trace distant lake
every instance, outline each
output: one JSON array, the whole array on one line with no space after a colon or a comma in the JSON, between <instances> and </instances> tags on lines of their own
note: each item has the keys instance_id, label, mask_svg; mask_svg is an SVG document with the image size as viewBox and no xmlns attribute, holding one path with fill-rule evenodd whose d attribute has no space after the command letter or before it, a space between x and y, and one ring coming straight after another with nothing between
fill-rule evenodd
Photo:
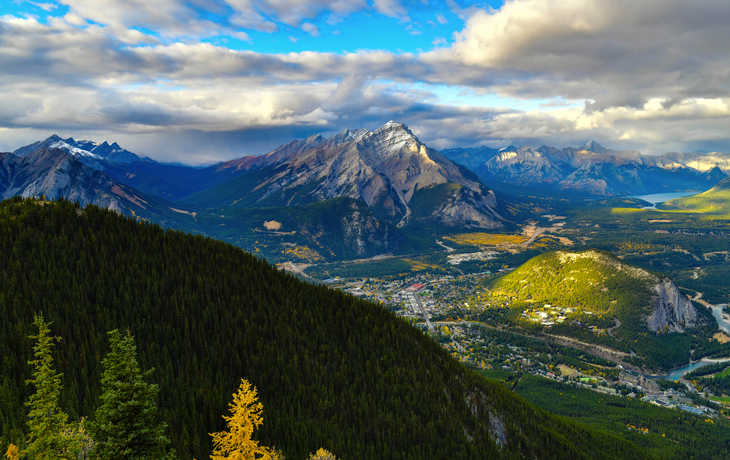
<instances>
[{"instance_id":1,"label":"distant lake","mask_svg":"<svg viewBox=\"0 0 730 460\"><path fill-rule=\"evenodd\" d=\"M653 206L649 208L654 208L657 203L662 203L668 201L672 199L690 196L695 195L702 192L698 191L692 191L688 192L680 192L664 193L643 195L633 196L629 196L625 198L631 198L640 199L652 203Z\"/></svg>"}]
</instances>

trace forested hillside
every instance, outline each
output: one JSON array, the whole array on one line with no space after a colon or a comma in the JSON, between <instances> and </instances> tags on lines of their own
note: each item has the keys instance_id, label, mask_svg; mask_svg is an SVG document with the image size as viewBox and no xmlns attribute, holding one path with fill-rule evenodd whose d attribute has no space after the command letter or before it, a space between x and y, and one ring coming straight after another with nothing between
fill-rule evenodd
<instances>
[{"instance_id":1,"label":"forested hillside","mask_svg":"<svg viewBox=\"0 0 730 460\"><path fill-rule=\"evenodd\" d=\"M586 250L581 252L552 251L536 256L513 271L488 283L495 295L508 296L513 299L511 306L515 314L522 313L520 325L530 328L540 327L539 314L559 310L551 318L560 317L554 325L551 320L550 333L571 336L581 340L606 346L623 353L626 361L647 369L664 371L688 364L691 349L707 343L717 327L705 308L697 309L669 279L625 263L610 253L596 250Z\"/></svg>"},{"instance_id":2,"label":"forested hillside","mask_svg":"<svg viewBox=\"0 0 730 460\"><path fill-rule=\"evenodd\" d=\"M92 206L82 209L70 202L42 202L16 198L0 204L0 437L22 447L28 384L34 315L42 313L51 324L51 333L62 338L54 350L54 360L63 377L62 408L73 418L92 416L99 405L101 361L108 351L107 332L114 329L130 330L137 344L141 368L156 368L151 378L159 387L159 410L179 458L207 458L211 450L209 433L224 429L222 416L242 377L257 386L264 409L264 425L255 436L265 445L280 448L288 459L300 459L322 446L344 459L563 458L639 458L645 455L630 443L539 410L515 394L466 370L436 343L383 308L324 287L306 284L231 245L146 224Z\"/></svg>"}]
</instances>

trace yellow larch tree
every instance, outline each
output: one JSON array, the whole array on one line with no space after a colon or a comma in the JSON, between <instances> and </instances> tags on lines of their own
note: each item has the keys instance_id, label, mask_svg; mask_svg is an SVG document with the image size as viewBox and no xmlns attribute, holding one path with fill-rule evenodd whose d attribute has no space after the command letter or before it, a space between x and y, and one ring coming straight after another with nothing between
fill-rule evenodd
<instances>
[{"instance_id":1,"label":"yellow larch tree","mask_svg":"<svg viewBox=\"0 0 730 460\"><path fill-rule=\"evenodd\" d=\"M213 452L210 456L211 460L269 460L271 456L270 450L252 438L254 429L258 428L263 422L263 406L257 399L257 390L247 380L242 379L238 391L233 394L233 402L229 404L231 416L223 416L229 430L210 434L213 438Z\"/></svg>"},{"instance_id":2,"label":"yellow larch tree","mask_svg":"<svg viewBox=\"0 0 730 460\"><path fill-rule=\"evenodd\" d=\"M336 456L330 452L325 449L321 448L316 452L317 453L311 454L308 460L337 460Z\"/></svg>"},{"instance_id":3,"label":"yellow larch tree","mask_svg":"<svg viewBox=\"0 0 730 460\"><path fill-rule=\"evenodd\" d=\"M11 443L12 444L9 444L8 448L5 454L5 458L8 460L17 460L19 459L19 455L20 453L18 447Z\"/></svg>"}]
</instances>

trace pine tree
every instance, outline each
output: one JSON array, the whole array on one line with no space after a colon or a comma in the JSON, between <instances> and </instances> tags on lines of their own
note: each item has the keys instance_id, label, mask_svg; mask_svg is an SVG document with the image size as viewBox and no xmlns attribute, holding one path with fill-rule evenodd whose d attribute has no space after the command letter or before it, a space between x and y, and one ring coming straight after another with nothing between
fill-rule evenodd
<instances>
[{"instance_id":1,"label":"pine tree","mask_svg":"<svg viewBox=\"0 0 730 460\"><path fill-rule=\"evenodd\" d=\"M30 395L26 404L30 409L27 422L29 429L28 445L21 455L38 460L49 460L74 458L73 448L74 444L73 436L68 436L67 430L71 426L66 423L68 415L62 411L58 405L59 397L61 390L61 375L54 370L51 349L54 340L60 339L50 335L49 323L44 322L43 316L35 315L34 324L38 329L38 335L29 338L36 339L37 343L34 347L34 360L27 363L33 367L32 379L25 382L35 386L36 392Z\"/></svg>"},{"instance_id":2,"label":"pine tree","mask_svg":"<svg viewBox=\"0 0 730 460\"><path fill-rule=\"evenodd\" d=\"M257 391L247 380L242 379L238 391L233 394L234 401L229 404L231 416L222 416L227 423L229 431L212 433L214 449L210 460L240 460L271 459L271 454L268 448L259 446L259 442L252 439L253 431L263 423L263 405L257 401Z\"/></svg>"},{"instance_id":3,"label":"pine tree","mask_svg":"<svg viewBox=\"0 0 730 460\"><path fill-rule=\"evenodd\" d=\"M89 427L96 444L91 456L106 460L156 459L172 457L173 452L166 453L166 446L170 442L164 433L167 424L157 421L157 406L155 401L158 391L157 385L147 383L146 379L154 369L142 373L137 360L134 339L128 331L125 337L116 329L108 333L110 340L110 352L102 362L104 369L102 376L102 404L95 412L96 419Z\"/></svg>"}]
</instances>

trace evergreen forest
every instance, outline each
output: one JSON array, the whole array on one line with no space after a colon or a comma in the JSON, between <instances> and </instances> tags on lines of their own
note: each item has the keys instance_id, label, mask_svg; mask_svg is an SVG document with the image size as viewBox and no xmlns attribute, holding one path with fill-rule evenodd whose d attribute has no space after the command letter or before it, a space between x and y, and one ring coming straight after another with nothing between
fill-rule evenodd
<instances>
[{"instance_id":1,"label":"evergreen forest","mask_svg":"<svg viewBox=\"0 0 730 460\"><path fill-rule=\"evenodd\" d=\"M287 459L300 459L322 447L343 459L630 458L648 457L640 447L616 436L549 413L530 404L521 397L463 367L435 342L384 308L323 286L308 284L229 244L156 226L91 206L82 209L72 202L13 198L0 204L0 438L25 449L27 418L25 403L33 391L30 380L35 316L42 315L50 325L51 335L60 337L52 352L54 365L62 375L60 405L72 422L87 416L92 424L102 402L102 361L110 353L107 332L117 330L134 337L140 368L152 371L147 378L157 388L158 422L166 424L166 434L179 458L208 458L213 450L209 433L223 431L228 402L243 378L256 387L263 407L263 424L254 435L264 445L279 449Z\"/></svg>"}]
</instances>

